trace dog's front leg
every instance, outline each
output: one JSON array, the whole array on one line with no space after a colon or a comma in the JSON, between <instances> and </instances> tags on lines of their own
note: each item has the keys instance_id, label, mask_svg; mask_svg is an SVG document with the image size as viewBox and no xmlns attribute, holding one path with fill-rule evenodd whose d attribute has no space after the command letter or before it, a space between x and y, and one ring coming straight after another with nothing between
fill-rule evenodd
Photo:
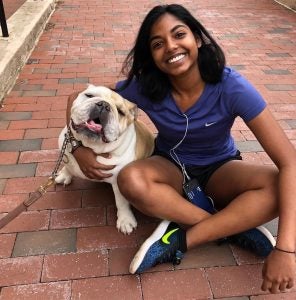
<instances>
[{"instance_id":1,"label":"dog's front leg","mask_svg":"<svg viewBox=\"0 0 296 300\"><path fill-rule=\"evenodd\" d=\"M125 198L120 192L117 183L113 183L112 186L115 197L115 199L117 210L117 224L116 226L118 230L125 234L130 234L133 230L133 229L137 227L137 222L132 211L131 210L129 203Z\"/></svg>"},{"instance_id":2,"label":"dog's front leg","mask_svg":"<svg viewBox=\"0 0 296 300\"><path fill-rule=\"evenodd\" d=\"M71 174L66 166L64 166L60 171L55 179L55 182L59 184L62 184L67 185L71 183L72 179L72 174Z\"/></svg>"}]
</instances>

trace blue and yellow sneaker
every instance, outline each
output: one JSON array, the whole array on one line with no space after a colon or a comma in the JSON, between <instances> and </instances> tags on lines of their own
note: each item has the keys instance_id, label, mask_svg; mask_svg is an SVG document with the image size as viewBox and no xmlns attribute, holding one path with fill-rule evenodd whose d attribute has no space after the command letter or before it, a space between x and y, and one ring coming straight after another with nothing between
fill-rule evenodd
<instances>
[{"instance_id":1,"label":"blue and yellow sneaker","mask_svg":"<svg viewBox=\"0 0 296 300\"><path fill-rule=\"evenodd\" d=\"M254 228L238 234L228 237L227 240L232 243L242 248L250 250L255 253L259 256L263 257L267 257L273 249L276 243L275 239L269 231L263 225L258 227Z\"/></svg>"},{"instance_id":2,"label":"blue and yellow sneaker","mask_svg":"<svg viewBox=\"0 0 296 300\"><path fill-rule=\"evenodd\" d=\"M129 272L133 274L136 273L140 273L158 264L167 262L171 262L174 264L179 264L184 255L183 253L187 251L186 240L186 234L184 230L180 228L178 224L165 220L158 225L158 226L151 235L142 245L134 257L130 265Z\"/></svg>"}]
</instances>

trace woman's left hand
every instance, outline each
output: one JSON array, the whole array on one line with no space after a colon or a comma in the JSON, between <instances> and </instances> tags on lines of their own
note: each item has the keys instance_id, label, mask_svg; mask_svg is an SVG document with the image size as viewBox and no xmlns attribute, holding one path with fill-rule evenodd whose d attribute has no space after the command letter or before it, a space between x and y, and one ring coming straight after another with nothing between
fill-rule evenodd
<instances>
[{"instance_id":1,"label":"woman's left hand","mask_svg":"<svg viewBox=\"0 0 296 300\"><path fill-rule=\"evenodd\" d=\"M290 254L274 250L270 254L267 258L264 264L262 272L263 282L261 288L264 292L268 290L272 293L276 293L283 292L293 287L295 279L296 273L296 267L295 254Z\"/></svg>"}]
</instances>

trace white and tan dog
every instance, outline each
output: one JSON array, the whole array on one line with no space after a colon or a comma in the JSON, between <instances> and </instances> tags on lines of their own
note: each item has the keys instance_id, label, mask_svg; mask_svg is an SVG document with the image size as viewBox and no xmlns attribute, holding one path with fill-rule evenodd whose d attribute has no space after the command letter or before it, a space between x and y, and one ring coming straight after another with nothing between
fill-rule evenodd
<instances>
[{"instance_id":1,"label":"white and tan dog","mask_svg":"<svg viewBox=\"0 0 296 300\"><path fill-rule=\"evenodd\" d=\"M89 85L87 89L79 94L73 103L71 110L71 123L70 127L73 135L76 139L81 141L84 146L92 149L96 154L106 153L110 153L112 157L107 159L101 156L97 155L97 161L106 165L116 165L115 168L108 172L113 174L113 176L102 180L111 184L114 192L117 209L117 228L125 234L129 234L138 225L127 200L120 193L117 183L117 176L120 170L127 164L132 161L150 156L153 151L154 143L154 137L144 124L136 120L136 105L125 99L113 91L103 86L99 86ZM70 183L73 176L91 180L84 175L79 167L77 162L72 154L66 148L66 154L70 161L64 166L56 178L56 182L66 185ZM67 125L61 133L59 137L59 147L61 148L64 141Z\"/></svg>"}]
</instances>

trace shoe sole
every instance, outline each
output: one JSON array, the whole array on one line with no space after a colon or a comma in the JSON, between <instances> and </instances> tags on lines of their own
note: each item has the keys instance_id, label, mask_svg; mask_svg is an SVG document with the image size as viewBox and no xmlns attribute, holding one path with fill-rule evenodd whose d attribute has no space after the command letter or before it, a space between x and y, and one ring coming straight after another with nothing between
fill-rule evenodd
<instances>
[{"instance_id":1,"label":"shoe sole","mask_svg":"<svg viewBox=\"0 0 296 300\"><path fill-rule=\"evenodd\" d=\"M276 245L276 241L270 232L263 226L257 226L259 227L255 227L263 234L264 234L264 237L265 235L268 240L269 240L273 247Z\"/></svg>"},{"instance_id":2,"label":"shoe sole","mask_svg":"<svg viewBox=\"0 0 296 300\"><path fill-rule=\"evenodd\" d=\"M130 265L129 270L130 274L135 274L137 270L142 262L147 252L151 246L153 244L161 238L164 234L168 227L171 221L163 220L154 231L150 237L144 242L138 251L135 255Z\"/></svg>"}]
</instances>

